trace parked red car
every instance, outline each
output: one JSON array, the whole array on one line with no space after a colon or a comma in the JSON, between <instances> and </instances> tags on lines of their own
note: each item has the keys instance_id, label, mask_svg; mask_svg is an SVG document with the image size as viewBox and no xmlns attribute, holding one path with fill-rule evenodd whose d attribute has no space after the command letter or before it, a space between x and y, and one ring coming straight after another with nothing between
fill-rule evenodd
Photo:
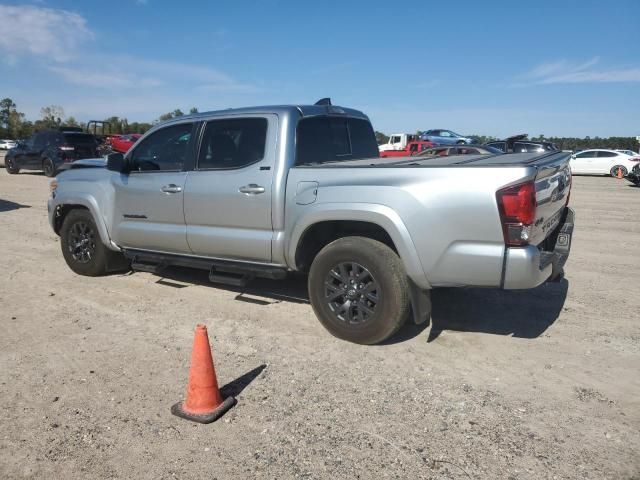
<instances>
[{"instance_id":1,"label":"parked red car","mask_svg":"<svg viewBox=\"0 0 640 480\"><path fill-rule=\"evenodd\" d=\"M388 150L380 152L380 158L393 157L403 157L416 155L425 150L434 146L435 144L429 141L410 141L404 149L400 150Z\"/></svg>"},{"instance_id":2,"label":"parked red car","mask_svg":"<svg viewBox=\"0 0 640 480\"><path fill-rule=\"evenodd\" d=\"M126 134L124 135L114 135L109 137L109 142L111 146L114 151L122 153L126 153L136 142L142 135L140 134Z\"/></svg>"}]
</instances>

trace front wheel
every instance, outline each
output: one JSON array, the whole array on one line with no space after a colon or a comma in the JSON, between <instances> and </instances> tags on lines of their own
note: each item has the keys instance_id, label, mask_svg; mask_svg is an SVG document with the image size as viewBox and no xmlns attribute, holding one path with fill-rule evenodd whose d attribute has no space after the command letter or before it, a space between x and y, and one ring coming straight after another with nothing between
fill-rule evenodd
<instances>
[{"instance_id":1,"label":"front wheel","mask_svg":"<svg viewBox=\"0 0 640 480\"><path fill-rule=\"evenodd\" d=\"M60 233L62 253L67 264L75 273L86 276L97 276L104 275L107 271L108 250L103 244L100 238L96 224L90 212L83 209L74 209L68 213L63 222Z\"/></svg>"},{"instance_id":2,"label":"front wheel","mask_svg":"<svg viewBox=\"0 0 640 480\"><path fill-rule=\"evenodd\" d=\"M20 170L20 168L15 165L15 163L14 159L10 158L5 158L5 167L6 171L10 174L18 174Z\"/></svg>"},{"instance_id":3,"label":"front wheel","mask_svg":"<svg viewBox=\"0 0 640 480\"><path fill-rule=\"evenodd\" d=\"M393 250L383 243L368 238L355 236L341 238L324 247L318 254L311 265L308 284L310 301L316 315L325 328L333 335L341 339L360 344L375 344L383 341L393 335L405 322L410 312L409 289L407 277L399 257Z\"/></svg>"}]
</instances>

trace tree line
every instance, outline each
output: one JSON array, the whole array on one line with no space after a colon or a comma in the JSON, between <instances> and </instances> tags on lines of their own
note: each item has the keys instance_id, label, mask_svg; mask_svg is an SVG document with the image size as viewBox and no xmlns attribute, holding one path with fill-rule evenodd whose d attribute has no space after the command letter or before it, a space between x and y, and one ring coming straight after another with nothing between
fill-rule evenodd
<instances>
[{"instance_id":1,"label":"tree line","mask_svg":"<svg viewBox=\"0 0 640 480\"><path fill-rule=\"evenodd\" d=\"M533 141L539 141L552 142L561 150L570 150L575 151L595 148L614 149L622 149L638 151L638 141L633 137L586 137L582 138L574 137L545 137L543 134L528 138ZM468 135L469 138L473 138L476 143L481 144L501 139L492 136L478 135ZM388 142L389 136L376 130L375 134L378 144L383 144ZM417 136L424 132L416 131Z\"/></svg>"},{"instance_id":2,"label":"tree line","mask_svg":"<svg viewBox=\"0 0 640 480\"><path fill-rule=\"evenodd\" d=\"M72 116L66 116L63 107L56 105L42 107L40 111L41 118L34 121L27 120L25 114L19 111L15 102L10 98L0 99L0 138L17 139L27 138L37 131L65 126L87 128L87 124L81 124ZM177 108L173 111L162 114L155 120L151 122L130 122L125 118L114 116L98 120L108 123L110 127L105 128L99 127L96 133L101 134L119 134L144 133L157 123L173 118L185 115L181 109ZM193 107L189 110L189 114L198 113L198 109Z\"/></svg>"},{"instance_id":3,"label":"tree line","mask_svg":"<svg viewBox=\"0 0 640 480\"><path fill-rule=\"evenodd\" d=\"M66 116L63 107L56 105L46 106L40 109L41 118L34 121L27 120L25 114L18 111L17 106L11 98L0 99L0 138L18 139L30 137L36 131L64 126L87 128L87 124L81 124L72 116ZM536 141L547 141L555 143L561 150L581 150L593 148L602 148L638 150L638 143L634 137L610 137L606 138L594 137L577 138L573 137L547 137L540 135L529 139ZM100 120L109 123L110 129L100 129L95 133L102 134L117 134L144 133L157 123L185 115L182 109L178 108L163 114L151 122L130 122L125 118L114 116ZM468 135L479 143L485 143L499 138L481 135ZM387 143L389 138L386 134L376 131L375 133L378 144ZM187 114L199 113L196 107L192 107ZM415 133L420 136L421 131Z\"/></svg>"}]
</instances>

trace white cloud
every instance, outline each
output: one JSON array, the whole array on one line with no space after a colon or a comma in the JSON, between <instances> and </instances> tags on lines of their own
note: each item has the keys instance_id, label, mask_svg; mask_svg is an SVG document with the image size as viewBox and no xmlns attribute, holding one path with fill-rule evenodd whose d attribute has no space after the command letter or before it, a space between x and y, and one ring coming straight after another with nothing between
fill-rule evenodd
<instances>
[{"instance_id":1,"label":"white cloud","mask_svg":"<svg viewBox=\"0 0 640 480\"><path fill-rule=\"evenodd\" d=\"M112 55L108 56L92 55L91 64L70 66L62 65L51 65L47 67L49 71L57 75L69 84L98 88L106 90L127 89L149 89L157 87L169 87L173 84L179 84L201 92L227 92L243 93L259 91L255 86L237 81L229 75L212 68L175 62L152 60L125 55ZM118 58L117 62L113 62L113 58Z\"/></svg>"},{"instance_id":2,"label":"white cloud","mask_svg":"<svg viewBox=\"0 0 640 480\"><path fill-rule=\"evenodd\" d=\"M60 66L49 66L49 70L62 78L68 83L95 88L113 89L132 88L147 88L160 86L164 83L158 79L147 77L142 77L136 74L126 73L115 71L97 71L91 70L86 67L78 68L76 67L72 68Z\"/></svg>"},{"instance_id":3,"label":"white cloud","mask_svg":"<svg viewBox=\"0 0 640 480\"><path fill-rule=\"evenodd\" d=\"M596 68L600 61L600 57L594 57L585 62L572 62L565 60L544 63L537 66L530 71L518 77L513 86L521 86L559 84L590 83L640 82L640 67L614 68Z\"/></svg>"},{"instance_id":4,"label":"white cloud","mask_svg":"<svg viewBox=\"0 0 640 480\"><path fill-rule=\"evenodd\" d=\"M0 5L0 19L2 19L2 35L0 35L0 50L4 51L9 61L14 62L20 57L27 55L34 55L46 57L56 62L64 62L72 58L77 48L83 43L94 38L93 32L88 28L86 20L80 15L74 12L58 9L53 9L30 5L14 6Z\"/></svg>"}]
</instances>

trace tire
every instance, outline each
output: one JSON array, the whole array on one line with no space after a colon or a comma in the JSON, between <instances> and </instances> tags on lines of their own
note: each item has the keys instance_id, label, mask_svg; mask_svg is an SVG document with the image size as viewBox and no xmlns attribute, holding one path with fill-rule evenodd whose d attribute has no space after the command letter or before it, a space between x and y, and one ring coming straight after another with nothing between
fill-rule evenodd
<instances>
[{"instance_id":1,"label":"tire","mask_svg":"<svg viewBox=\"0 0 640 480\"><path fill-rule=\"evenodd\" d=\"M6 158L5 156L5 167L6 171L10 174L18 174L20 170L20 168L15 166L14 160L11 158Z\"/></svg>"},{"instance_id":2,"label":"tire","mask_svg":"<svg viewBox=\"0 0 640 480\"><path fill-rule=\"evenodd\" d=\"M48 177L54 177L56 174L56 169L54 164L52 160L48 158L45 158L42 164L44 175Z\"/></svg>"},{"instance_id":3,"label":"tire","mask_svg":"<svg viewBox=\"0 0 640 480\"><path fill-rule=\"evenodd\" d=\"M318 254L311 265L308 282L309 296L314 312L324 327L335 337L355 343L369 345L379 343L391 337L406 322L410 311L409 288L408 280L400 259L394 251L381 242L363 237L352 236L341 238L325 246ZM354 283L354 276L361 278ZM349 288L342 287L349 284Z\"/></svg>"},{"instance_id":4,"label":"tire","mask_svg":"<svg viewBox=\"0 0 640 480\"><path fill-rule=\"evenodd\" d=\"M107 264L110 252L102 242L95 222L90 212L84 209L74 209L67 214L63 222L60 232L62 253L68 266L77 274L85 276L99 276L107 273Z\"/></svg>"},{"instance_id":5,"label":"tire","mask_svg":"<svg viewBox=\"0 0 640 480\"><path fill-rule=\"evenodd\" d=\"M615 165L610 171L610 175L613 177L617 177L618 170L622 170L622 176L625 177L627 176L628 172L627 168L621 165Z\"/></svg>"},{"instance_id":6,"label":"tire","mask_svg":"<svg viewBox=\"0 0 640 480\"><path fill-rule=\"evenodd\" d=\"M466 145L466 142L461 140L462 141L459 141L455 144L460 145Z\"/></svg>"}]
</instances>

